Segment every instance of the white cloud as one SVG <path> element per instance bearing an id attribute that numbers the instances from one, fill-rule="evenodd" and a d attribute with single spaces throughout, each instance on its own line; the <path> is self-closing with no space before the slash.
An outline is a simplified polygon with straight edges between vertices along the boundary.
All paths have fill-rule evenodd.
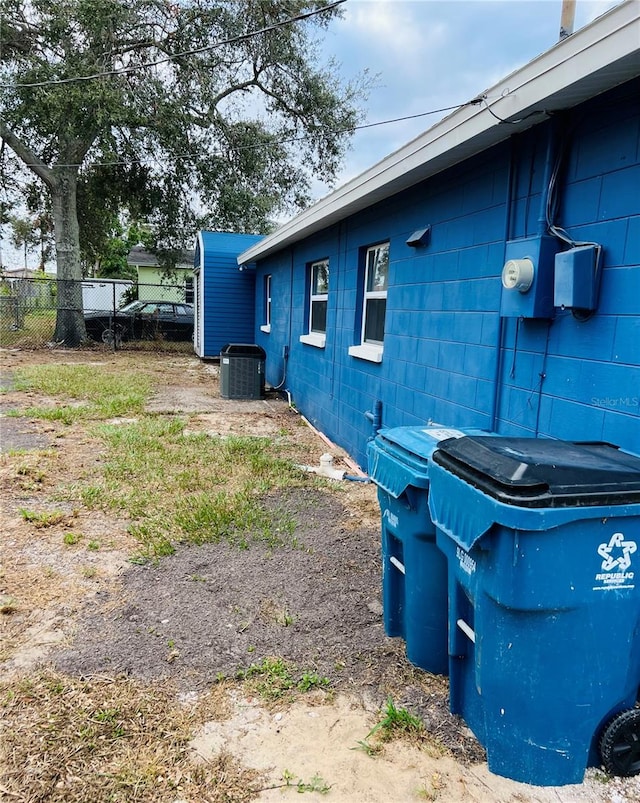
<path id="1" fill-rule="evenodd" d="M 325 52 L 333 54 L 342 65 L 341 74 L 349 78 L 365 69 L 378 78 L 365 105 L 367 122 L 383 121 L 463 104 L 553 46 L 559 39 L 562 0 L 349 0 L 344 7 L 344 18 L 330 26 L 325 43 Z M 366 129 L 355 134 L 338 183 L 344 183 L 429 128 L 448 112 Z M 621 0 L 577 0 L 575 31 L 617 4 Z"/>
<path id="2" fill-rule="evenodd" d="M 453 32 L 453 26 L 443 20 L 429 24 L 425 24 L 423 3 L 406 0 L 352 0 L 348 3 L 343 25 L 345 35 L 354 39 L 354 47 L 358 47 L 360 59 L 369 59 L 373 72 L 378 67 L 388 70 L 392 69 L 403 75 L 410 75 L 418 70 L 426 55 L 443 47 Z"/>

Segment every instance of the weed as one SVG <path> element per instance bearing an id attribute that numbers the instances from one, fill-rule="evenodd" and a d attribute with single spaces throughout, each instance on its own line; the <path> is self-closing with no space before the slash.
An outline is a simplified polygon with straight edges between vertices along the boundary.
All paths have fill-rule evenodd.
<path id="1" fill-rule="evenodd" d="M 445 783 L 440 773 L 434 772 L 429 783 L 429 789 L 426 784 L 417 794 L 422 800 L 435 801 L 438 797 L 441 790 L 445 788 Z"/>
<path id="2" fill-rule="evenodd" d="M 139 525 L 135 524 L 129 526 L 127 531 L 141 543 L 142 547 L 141 552 L 131 557 L 131 562 L 141 564 L 174 554 L 175 548 L 169 539 L 159 532 L 151 525 L 147 524 Z"/>
<path id="3" fill-rule="evenodd" d="M 282 658 L 265 657 L 261 664 L 252 664 L 246 671 L 242 673 L 242 677 L 249 680 L 257 693 L 268 700 L 275 700 L 280 698 L 295 685 L 290 668 Z"/>
<path id="4" fill-rule="evenodd" d="M 248 548 L 248 539 L 242 534 L 250 530 L 255 540 L 261 540 L 272 546 L 280 546 L 285 542 L 283 536 L 292 532 L 294 526 L 292 519 L 283 517 L 279 520 L 273 513 L 262 508 L 254 496 L 242 491 L 234 493 L 220 492 L 214 494 L 202 493 L 185 499 L 178 503 L 175 517 L 176 523 L 189 543 L 198 544 L 226 540 L 240 548 Z"/>
<path id="5" fill-rule="evenodd" d="M 91 551 L 98 551 L 100 548 L 100 544 L 98 541 L 92 540 L 90 541 L 89 541 L 87 545 L 87 549 Z"/>
<path id="6" fill-rule="evenodd" d="M 82 534 L 75 532 L 68 532 L 64 534 L 63 539 L 64 544 L 69 546 L 77 544 L 82 539 Z"/>
<path id="7" fill-rule="evenodd" d="M 19 477 L 25 478 L 36 484 L 42 484 L 46 477 L 45 472 L 38 468 L 26 465 L 19 466 L 16 472 Z"/>
<path id="8" fill-rule="evenodd" d="M 53 526 L 61 522 L 65 518 L 64 514 L 58 511 L 48 512 L 40 512 L 40 513 L 22 508 L 20 508 L 19 512 L 23 519 L 38 528 L 44 528 Z"/>
<path id="9" fill-rule="evenodd" d="M 369 757 L 374 757 L 379 754 L 382 750 L 382 744 L 377 744 L 373 745 L 366 741 L 367 740 L 359 740 L 356 747 L 351 749 L 357 750 L 361 750 L 366 753 Z"/>
<path id="10" fill-rule="evenodd" d="M 91 417 L 92 409 L 87 405 L 79 405 L 75 406 L 64 405 L 60 406 L 37 407 L 29 407 L 17 412 L 16 416 L 49 421 L 56 421 L 64 424 L 68 426 L 78 421 L 84 420 Z"/>
<path id="11" fill-rule="evenodd" d="M 81 575 L 87 579 L 92 579 L 97 577 L 98 573 L 97 568 L 93 566 L 86 566 L 81 569 Z"/>
<path id="12" fill-rule="evenodd" d="M 17 390 L 35 390 L 51 396 L 58 396 L 87 402 L 77 407 L 59 408 L 63 413 L 55 413 L 49 408 L 40 408 L 40 417 L 60 415 L 63 421 L 66 415 L 70 421 L 91 418 L 107 418 L 142 412 L 147 398 L 151 390 L 149 379 L 145 376 L 133 371 L 124 371 L 119 368 L 113 370 L 105 365 L 97 372 L 94 367 L 86 365 L 54 365 L 33 366 L 16 371 L 15 384 Z"/>
<path id="13" fill-rule="evenodd" d="M 278 624 L 284 627 L 288 627 L 294 623 L 295 619 L 286 607 L 283 607 L 271 599 L 266 599 L 261 603 L 260 610 L 261 616 L 269 622 L 274 621 Z"/>
<path id="14" fill-rule="evenodd" d="M 318 688 L 327 688 L 330 684 L 330 680 L 326 677 L 320 676 L 316 673 L 310 672 L 304 672 L 297 685 L 298 689 L 305 692 Z"/>
<path id="15" fill-rule="evenodd" d="M 294 690 L 306 692 L 316 689 L 327 688 L 330 684 L 330 680 L 313 672 L 303 672 L 301 678 L 296 682 L 293 675 L 295 667 L 289 664 L 281 658 L 267 657 L 259 664 L 252 664 L 246 671 L 240 670 L 236 675 L 237 679 L 247 680 L 255 691 L 267 700 L 276 700 L 282 698 L 286 692 Z M 255 647 L 249 646 L 248 652 L 255 652 Z"/>
<path id="16" fill-rule="evenodd" d="M 291 461 L 282 460 L 276 453 L 271 439 L 246 437 L 210 438 L 184 434 L 185 420 L 179 417 L 147 415 L 127 424 L 97 426 L 95 432 L 106 444 L 103 477 L 97 482 L 68 489 L 71 498 L 77 497 L 89 508 L 120 510 L 132 521 L 128 531 L 141 543 L 139 559 L 156 560 L 173 552 L 176 543 L 185 542 L 197 545 L 224 540 L 240 549 L 248 549 L 253 542 L 260 541 L 273 549 L 291 541 L 295 525 L 292 516 L 284 511 L 270 509 L 261 504 L 260 496 L 275 488 L 308 481 Z M 229 490 L 220 490 L 221 483 Z"/>
<path id="17" fill-rule="evenodd" d="M 424 729 L 422 722 L 416 717 L 411 714 L 405 709 L 396 707 L 390 696 L 387 700 L 383 719 L 375 725 L 367 735 L 366 741 L 374 735 L 378 734 L 382 741 L 386 741 L 403 736 L 420 734 Z"/>
<path id="18" fill-rule="evenodd" d="M 331 788 L 322 777 L 317 774 L 313 776 L 309 782 L 305 782 L 300 778 L 295 782 L 295 775 L 285 768 L 282 777 L 285 787 L 294 787 L 298 793 L 311 792 L 317 792 L 321 794 L 327 794 Z"/>

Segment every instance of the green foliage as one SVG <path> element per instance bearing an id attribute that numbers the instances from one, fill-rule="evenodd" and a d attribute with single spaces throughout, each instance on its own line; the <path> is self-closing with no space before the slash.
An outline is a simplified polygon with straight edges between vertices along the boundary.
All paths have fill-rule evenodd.
<path id="1" fill-rule="evenodd" d="M 314 689 L 321 689 L 326 688 L 330 685 L 330 681 L 327 677 L 321 676 L 314 672 L 304 672 L 297 685 L 300 690 L 304 692 L 310 691 Z"/>
<path id="2" fill-rule="evenodd" d="M 296 776 L 288 770 L 285 769 L 282 776 L 285 787 L 294 787 L 298 793 L 311 792 L 317 792 L 320 794 L 327 794 L 331 788 L 321 776 L 316 774 L 306 783 L 301 777 L 296 780 Z"/>
<path id="3" fill-rule="evenodd" d="M 249 681 L 252 688 L 265 699 L 273 701 L 282 698 L 288 690 L 295 688 L 295 681 L 292 675 L 292 670 L 288 663 L 281 658 L 273 657 L 267 657 L 259 664 L 253 664 L 245 671 L 239 673 L 240 677 Z"/>
<path id="4" fill-rule="evenodd" d="M 64 534 L 63 538 L 63 542 L 65 545 L 70 546 L 78 544 L 82 537 L 80 533 L 70 531 Z"/>
<path id="5" fill-rule="evenodd" d="M 22 368 L 16 371 L 14 383 L 17 390 L 36 390 L 46 395 L 73 399 L 83 402 L 78 405 L 35 407 L 22 411 L 22 415 L 50 420 L 58 420 L 69 424 L 75 421 L 96 418 L 109 418 L 140 413 L 151 391 L 151 387 L 148 378 L 134 372 L 104 369 L 96 372 L 94 365 L 55 364 Z"/>
<path id="6" fill-rule="evenodd" d="M 424 729 L 422 722 L 416 717 L 410 714 L 406 709 L 396 707 L 391 697 L 388 697 L 383 718 L 371 730 L 367 735 L 366 740 L 377 734 L 385 741 L 404 736 L 421 734 Z"/>
<path id="7" fill-rule="evenodd" d="M 33 524 L 38 528 L 46 528 L 56 525 L 64 519 L 64 514 L 59 511 L 47 512 L 39 512 L 22 508 L 20 508 L 19 512 L 22 518 L 26 521 Z"/>
<path id="8" fill-rule="evenodd" d="M 273 443 L 267 438 L 234 437 L 222 439 L 196 435 L 184 435 L 184 420 L 180 418 L 146 416 L 135 422 L 98 426 L 97 432 L 107 446 L 102 480 L 89 486 L 70 489 L 69 493 L 78 498 L 88 507 L 117 509 L 126 512 L 130 519 L 129 532 L 140 542 L 141 550 L 136 559 L 155 560 L 173 552 L 178 541 L 199 544 L 224 540 L 242 549 L 249 548 L 252 541 L 262 541 L 273 547 L 292 542 L 294 523 L 289 514 L 262 505 L 259 497 L 270 489 L 304 481 L 304 477 L 294 465 L 278 457 Z M 223 482 L 228 490 L 220 490 Z"/>
<path id="9" fill-rule="evenodd" d="M 166 250 L 192 245 L 194 233 L 200 227 L 249 232 L 267 232 L 275 215 L 306 205 L 313 178 L 331 181 L 340 166 L 348 138 L 358 120 L 356 105 L 367 89 L 368 78 L 343 86 L 336 80 L 333 66 L 320 64 L 320 33 L 342 10 L 330 7 L 302 23 L 288 22 L 293 16 L 325 6 L 320 0 L 275 0 L 267 3 L 236 0 L 185 0 L 181 3 L 109 0 L 62 0 L 58 2 L 3 0 L 0 41 L 3 100 L 0 134 L 10 149 L 0 155 L 1 179 L 9 180 L 28 165 L 50 200 L 58 239 L 72 246 L 57 252 L 58 278 L 82 279 L 81 244 L 85 262 L 105 261 L 105 271 L 120 263 L 117 229 L 122 218 L 147 221 L 156 233 L 155 244 Z M 56 336 L 70 346 L 81 342 L 83 323 L 70 300 L 60 298 Z M 195 210 L 205 208 L 208 214 L 198 217 Z"/>
<path id="10" fill-rule="evenodd" d="M 253 690 L 265 699 L 272 701 L 280 699 L 290 692 L 296 691 L 307 692 L 317 689 L 325 689 L 331 684 L 329 679 L 308 671 L 303 673 L 297 682 L 294 676 L 295 667 L 280 657 L 266 657 L 258 664 L 253 664 L 246 670 L 240 670 L 237 674 L 238 679 L 246 680 Z"/>

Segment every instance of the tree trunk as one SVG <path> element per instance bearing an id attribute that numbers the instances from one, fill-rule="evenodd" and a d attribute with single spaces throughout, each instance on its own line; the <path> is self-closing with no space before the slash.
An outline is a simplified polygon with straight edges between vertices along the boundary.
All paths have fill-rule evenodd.
<path id="1" fill-rule="evenodd" d="M 78 347 L 86 338 L 86 332 L 83 313 L 82 274 L 80 259 L 79 229 L 76 204 L 77 174 L 73 169 L 59 168 L 56 172 L 56 178 L 51 190 L 52 208 L 55 234 L 57 273 L 57 314 L 54 341 L 69 347 Z"/>

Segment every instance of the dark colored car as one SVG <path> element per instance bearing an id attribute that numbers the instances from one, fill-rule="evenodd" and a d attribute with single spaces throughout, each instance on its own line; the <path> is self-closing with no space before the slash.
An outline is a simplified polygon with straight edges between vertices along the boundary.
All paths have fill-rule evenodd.
<path id="1" fill-rule="evenodd" d="M 189 341 L 193 339 L 194 323 L 194 312 L 193 305 L 179 302 L 165 301 L 148 301 L 136 300 L 125 305 L 114 314 L 107 311 L 89 312 L 84 315 L 87 334 L 90 338 L 112 344 L 115 336 L 116 341 L 151 339 L 161 339 L 179 341 Z"/>

